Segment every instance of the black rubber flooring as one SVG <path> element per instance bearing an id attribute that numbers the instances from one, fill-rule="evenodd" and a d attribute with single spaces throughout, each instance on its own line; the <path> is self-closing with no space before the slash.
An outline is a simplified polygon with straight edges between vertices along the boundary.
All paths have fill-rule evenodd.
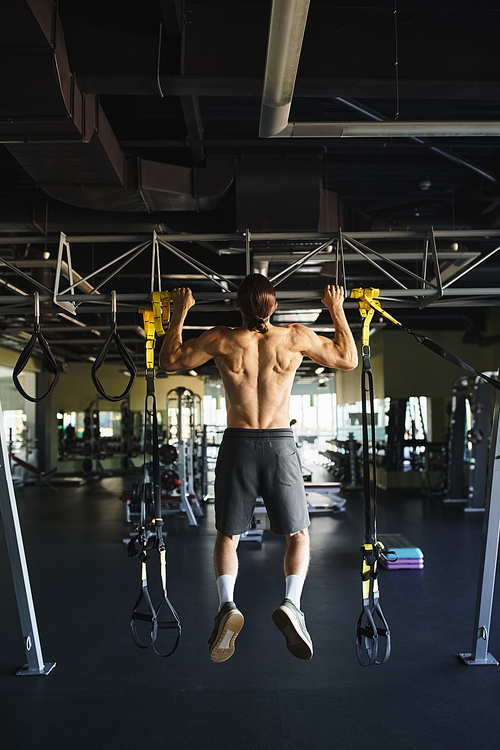
<path id="1" fill-rule="evenodd" d="M 190 527 L 182 516 L 167 517 L 170 596 L 182 619 L 183 637 L 178 651 L 166 661 L 132 643 L 128 619 L 140 586 L 140 563 L 125 556 L 123 508 L 118 499 L 124 479 L 110 477 L 86 486 L 60 485 L 57 493 L 34 486 L 17 491 L 44 659 L 58 664 L 49 676 L 14 677 L 25 658 L 5 544 L 0 540 L 0 663 L 1 745 L 22 750 L 60 748 L 103 750 L 158 747 L 174 750 L 327 750 L 352 750 L 374 745 L 399 750 L 498 749 L 500 730 L 500 666 L 464 666 L 456 655 L 470 650 L 483 519 L 441 506 L 440 502 L 393 493 L 380 499 L 379 533 L 400 533 L 425 551 L 424 571 L 390 571 L 380 574 L 381 600 L 393 633 L 393 653 L 387 665 L 365 669 L 358 665 L 354 649 L 355 627 L 360 607 L 360 547 L 363 531 L 360 495 L 350 492 L 344 515 L 315 515 L 311 524 L 312 562 L 302 601 L 315 648 L 314 659 L 304 663 L 292 657 L 270 615 L 283 596 L 282 559 L 285 541 L 265 530 L 263 545 L 240 544 L 240 571 L 235 598 L 246 619 L 234 657 L 222 665 L 209 662 L 207 644 L 218 602 L 212 569 L 213 507 L 209 505 L 198 529 Z M 500 605 L 496 602 L 489 651 L 500 659 Z"/>

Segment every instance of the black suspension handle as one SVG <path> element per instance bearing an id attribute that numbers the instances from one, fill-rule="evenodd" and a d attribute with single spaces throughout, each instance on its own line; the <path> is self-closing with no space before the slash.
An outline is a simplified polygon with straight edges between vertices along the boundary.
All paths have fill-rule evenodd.
<path id="1" fill-rule="evenodd" d="M 130 392 L 135 382 L 137 371 L 136 365 L 132 356 L 118 334 L 116 316 L 116 292 L 112 290 L 112 313 L 111 330 L 99 354 L 92 365 L 91 371 L 91 375 L 95 388 L 102 397 L 110 401 L 115 402 L 123 400 Z M 128 383 L 124 391 L 118 395 L 111 395 L 107 393 L 97 375 L 97 372 L 104 363 L 110 347 L 114 342 L 121 359 L 126 369 L 130 374 Z"/>
<path id="2" fill-rule="evenodd" d="M 60 374 L 59 366 L 53 355 L 48 343 L 41 332 L 40 327 L 40 308 L 39 293 L 35 291 L 34 296 L 35 303 L 34 330 L 31 338 L 21 353 L 14 367 L 12 376 L 15 387 L 24 398 L 33 403 L 37 403 L 42 401 L 49 397 L 55 388 L 59 380 Z M 43 357 L 48 369 L 54 376 L 52 381 L 47 391 L 41 396 L 37 397 L 29 395 L 22 387 L 19 378 L 28 363 L 37 344 L 39 344 L 42 351 Z"/>

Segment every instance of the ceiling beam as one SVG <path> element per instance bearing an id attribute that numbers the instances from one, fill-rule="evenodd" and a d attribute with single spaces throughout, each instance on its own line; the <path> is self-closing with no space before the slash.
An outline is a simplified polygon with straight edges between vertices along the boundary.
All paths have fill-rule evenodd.
<path id="1" fill-rule="evenodd" d="M 205 160 L 204 138 L 204 132 L 201 113 L 198 96 L 193 95 L 189 96 L 180 96 L 181 104 L 188 137 L 188 144 L 191 150 L 194 166 L 201 166 Z"/>
<path id="2" fill-rule="evenodd" d="M 336 233 L 316 232 L 252 232 L 252 242 L 261 241 L 287 241 L 320 242 L 332 237 Z M 426 239 L 429 228 L 420 230 L 368 231 L 350 231 L 349 236 L 356 239 L 367 240 L 405 240 Z M 142 242 L 152 238 L 151 234 L 135 234 L 105 235 L 101 234 L 79 235 L 66 235 L 67 242 L 72 244 Z M 158 233 L 157 236 L 171 242 L 241 242 L 244 249 L 245 238 L 244 233 L 204 234 L 164 234 Z M 488 228 L 460 230 L 451 228 L 444 230 L 434 230 L 435 238 L 442 238 L 486 240 L 500 237 L 500 230 Z M 59 235 L 55 235 L 46 237 L 37 235 L 29 236 L 0 236 L 0 245 L 45 244 L 59 244 Z"/>
<path id="3" fill-rule="evenodd" d="M 262 77 L 192 77 L 160 75 L 161 89 L 165 96 L 249 97 L 261 98 L 262 93 Z M 355 98 L 364 98 L 385 99 L 394 97 L 394 79 L 318 78 L 297 78 L 294 98 L 321 98 L 330 99 L 337 96 Z M 498 100 L 498 81 L 421 80 L 400 81 L 400 99 L 471 100 Z M 145 95 L 158 96 L 157 82 L 152 76 L 116 74 L 82 74 L 77 75 L 78 87 L 87 94 L 108 95 Z"/>

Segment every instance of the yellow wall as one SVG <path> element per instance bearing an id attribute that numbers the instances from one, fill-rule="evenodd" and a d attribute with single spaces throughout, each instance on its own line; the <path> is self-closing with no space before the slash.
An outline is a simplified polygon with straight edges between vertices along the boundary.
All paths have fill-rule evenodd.
<path id="1" fill-rule="evenodd" d="M 417 342 L 414 338 L 403 331 L 386 329 L 380 333 L 384 342 L 384 371 L 386 396 L 397 398 L 422 395 L 430 397 L 451 397 L 452 386 L 456 379 L 464 375 L 464 371 L 443 359 Z M 462 344 L 463 331 L 419 331 L 455 354 L 479 371 L 490 371 L 498 369 L 500 361 L 499 344 L 481 347 L 476 344 Z"/>
<path id="2" fill-rule="evenodd" d="M 66 372 L 62 372 L 57 387 L 52 395 L 51 405 L 55 411 L 84 411 L 96 397 L 96 390 L 91 377 L 91 363 L 72 363 L 68 364 Z M 188 388 L 202 397 L 204 393 L 204 382 L 202 378 L 179 375 L 170 375 L 156 378 L 155 386 L 158 408 L 165 411 L 166 396 L 167 392 L 178 387 Z M 99 379 L 106 391 L 112 395 L 117 395 L 123 392 L 129 380 L 128 376 L 123 374 L 123 365 L 105 364 L 98 371 Z M 145 377 L 138 376 L 130 395 L 130 407 L 132 411 L 140 411 L 144 410 L 145 390 Z"/>
<path id="3" fill-rule="evenodd" d="M 0 347 L 0 365 L 13 368 L 19 358 L 20 352 L 10 350 Z M 41 362 L 37 359 L 31 358 L 24 369 L 31 372 L 41 372 Z"/>
<path id="4" fill-rule="evenodd" d="M 430 399 L 431 433 L 434 440 L 441 440 L 449 424 L 449 407 L 452 397 L 452 389 L 455 381 L 467 373 L 443 359 L 416 341 L 412 336 L 391 326 L 371 335 L 371 363 L 374 381 L 375 398 L 406 398 L 410 396 L 426 396 Z M 496 371 L 500 364 L 500 343 L 491 342 L 488 346 L 462 343 L 463 331 L 418 331 L 426 335 L 460 357 L 478 371 Z M 348 372 L 336 371 L 337 400 L 339 405 L 355 403 L 360 400 L 361 386 L 361 358 L 357 370 Z M 496 334 L 500 329 L 499 317 L 494 310 L 487 312 L 487 331 L 483 334 L 485 338 Z"/>

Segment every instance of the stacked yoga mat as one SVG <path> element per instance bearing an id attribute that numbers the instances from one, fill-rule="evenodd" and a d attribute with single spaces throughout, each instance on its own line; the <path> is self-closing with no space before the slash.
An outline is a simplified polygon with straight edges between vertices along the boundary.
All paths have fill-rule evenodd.
<path id="1" fill-rule="evenodd" d="M 381 566 L 389 570 L 402 569 L 423 569 L 424 565 L 424 555 L 420 548 L 413 545 L 400 534 L 380 534 L 378 539 L 384 546 L 389 559 L 387 560 L 382 558 L 380 562 Z M 397 559 L 396 561 L 389 558 L 395 557 L 389 553 L 395 552 Z"/>

